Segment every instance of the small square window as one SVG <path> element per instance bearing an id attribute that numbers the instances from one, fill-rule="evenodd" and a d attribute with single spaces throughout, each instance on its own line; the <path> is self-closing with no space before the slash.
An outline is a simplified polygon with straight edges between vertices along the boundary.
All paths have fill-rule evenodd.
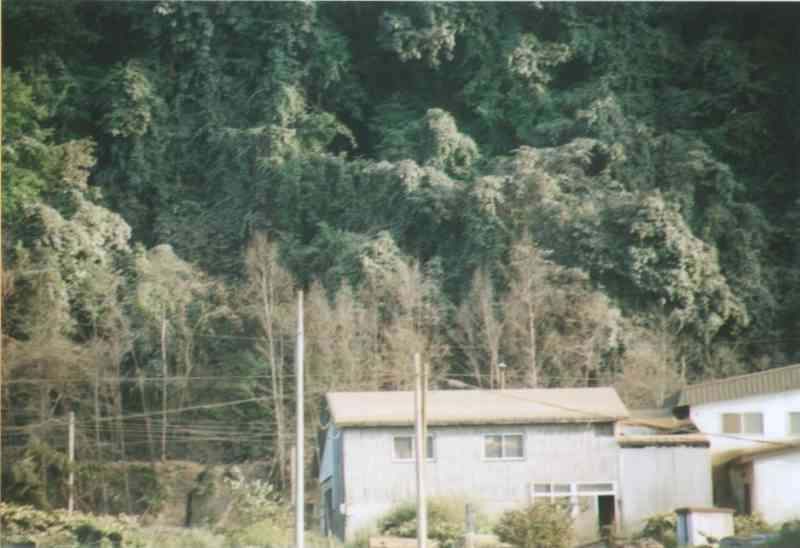
<path id="1" fill-rule="evenodd" d="M 484 436 L 484 457 L 488 459 L 523 459 L 525 455 L 524 452 L 524 436 L 521 434 L 493 434 Z"/>
<path id="2" fill-rule="evenodd" d="M 485 437 L 485 454 L 486 458 L 502 458 L 503 455 L 502 450 L 502 436 L 498 435 L 489 435 Z"/>
<path id="3" fill-rule="evenodd" d="M 722 416 L 722 432 L 728 434 L 737 434 L 742 432 L 741 418 L 741 414 L 729 413 L 723 413 Z"/>
<path id="4" fill-rule="evenodd" d="M 396 436 L 394 439 L 394 458 L 398 460 L 410 460 L 414 458 L 413 441 L 413 437 L 409 436 Z"/>
<path id="5" fill-rule="evenodd" d="M 523 437 L 522 435 L 508 435 L 503 437 L 503 456 L 506 458 L 521 458 L 524 456 Z"/>
<path id="6" fill-rule="evenodd" d="M 553 489 L 555 494 L 568 495 L 571 493 L 571 488 L 570 484 L 566 483 L 567 484 L 554 484 Z"/>
<path id="7" fill-rule="evenodd" d="M 415 460 L 415 449 L 414 436 L 394 436 L 393 440 L 394 450 L 394 460 Z M 426 451 L 426 460 L 432 460 L 435 458 L 435 439 L 433 435 L 427 436 Z"/>
<path id="8" fill-rule="evenodd" d="M 789 434 L 795 436 L 800 436 L 800 412 L 789 412 Z"/>
<path id="9" fill-rule="evenodd" d="M 749 434 L 763 434 L 764 430 L 763 417 L 763 413 L 747 413 L 743 415 L 744 433 Z"/>

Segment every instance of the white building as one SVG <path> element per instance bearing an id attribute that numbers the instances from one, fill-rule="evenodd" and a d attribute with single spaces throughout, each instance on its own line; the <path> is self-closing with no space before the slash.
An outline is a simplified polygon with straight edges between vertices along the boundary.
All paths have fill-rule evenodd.
<path id="1" fill-rule="evenodd" d="M 709 434 L 714 465 L 714 499 L 718 506 L 733 506 L 740 512 L 761 514 L 766 520 L 775 523 L 800 517 L 800 364 L 690 386 L 684 389 L 680 397 L 677 412 L 687 413 L 700 431 Z"/>
<path id="2" fill-rule="evenodd" d="M 572 389 L 482 390 L 433 391 L 428 393 L 428 456 L 425 469 L 428 496 L 443 496 L 475 502 L 489 516 L 542 499 L 571 503 L 578 539 L 595 539 L 601 527 L 610 526 L 625 534 L 637 531 L 642 517 L 639 510 L 646 501 L 648 513 L 668 512 L 679 506 L 708 506 L 711 502 L 710 462 L 707 441 L 698 437 L 623 436 L 619 421 L 628 417 L 628 411 L 613 388 L 576 388 Z M 330 416 L 320 470 L 322 531 L 349 540 L 360 531 L 376 527 L 378 519 L 399 502 L 415 499 L 414 428 L 414 396 L 412 392 L 328 393 L 327 405 Z"/>

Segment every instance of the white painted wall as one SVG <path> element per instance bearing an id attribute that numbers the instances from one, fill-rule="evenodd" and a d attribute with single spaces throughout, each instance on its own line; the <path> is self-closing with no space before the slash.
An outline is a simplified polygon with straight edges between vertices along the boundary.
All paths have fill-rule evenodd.
<path id="1" fill-rule="evenodd" d="M 764 446 L 758 440 L 787 440 L 800 438 L 789 436 L 789 412 L 800 412 L 800 389 L 781 393 L 763 395 L 691 406 L 690 415 L 692 420 L 701 432 L 716 434 L 722 434 L 722 413 L 738 413 L 761 412 L 764 416 L 764 435 L 735 434 L 734 437 L 710 436 L 711 448 L 714 453 L 743 448 Z"/>
<path id="2" fill-rule="evenodd" d="M 792 451 L 760 457 L 753 461 L 753 473 L 752 510 L 761 514 L 769 523 L 778 523 L 793 519 L 800 519 L 800 451 Z"/>
<path id="3" fill-rule="evenodd" d="M 639 533 L 644 525 L 644 520 L 656 514 L 670 512 L 682 507 L 713 507 L 711 461 L 711 454 L 707 447 L 670 447 L 622 448 L 620 453 L 621 497 L 623 512 L 623 533 L 632 534 Z"/>
<path id="4" fill-rule="evenodd" d="M 619 448 L 613 436 L 596 436 L 591 425 L 583 424 L 496 427 L 433 427 L 428 431 L 436 437 L 436 460 L 426 463 L 426 484 L 429 495 L 440 495 L 476 501 L 487 514 L 492 515 L 530 502 L 530 482 L 618 482 Z M 393 435 L 413 435 L 413 428 L 344 429 L 344 468 L 347 511 L 347 538 L 351 539 L 356 532 L 374 525 L 377 519 L 396 503 L 415 498 L 415 470 L 413 462 L 397 462 L 393 460 Z M 483 458 L 483 435 L 493 433 L 525 433 L 525 459 L 490 461 Z M 593 536 L 596 519 L 580 519 L 593 530 L 582 531 L 585 536 Z"/>
<path id="5" fill-rule="evenodd" d="M 733 512 L 692 510 L 688 512 L 682 512 L 678 514 L 677 534 L 678 546 L 683 547 L 706 546 L 710 544 L 708 536 L 717 540 L 734 535 Z"/>

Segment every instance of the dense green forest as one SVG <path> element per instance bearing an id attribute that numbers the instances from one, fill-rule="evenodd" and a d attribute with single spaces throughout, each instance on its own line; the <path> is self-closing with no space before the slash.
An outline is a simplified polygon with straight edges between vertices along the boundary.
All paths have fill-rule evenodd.
<path id="1" fill-rule="evenodd" d="M 420 351 L 432 370 L 432 386 L 446 387 L 448 378 L 483 387 L 496 386 L 497 364 L 506 363 L 510 386 L 615 385 L 630 406 L 661 406 L 685 382 L 774 367 L 800 360 L 800 3 L 424 3 L 108 2 L 27 0 L 2 3 L 3 449 L 22 453 L 3 489 L 44 506 L 58 496 L 29 486 L 63 455 L 64 421 L 70 409 L 78 415 L 79 455 L 96 460 L 183 458 L 215 460 L 272 459 L 277 484 L 285 486 L 292 419 L 296 287 L 305 288 L 308 443 L 315 448 L 321 395 L 330 390 L 396 389 L 409 386 L 411 354 Z"/>

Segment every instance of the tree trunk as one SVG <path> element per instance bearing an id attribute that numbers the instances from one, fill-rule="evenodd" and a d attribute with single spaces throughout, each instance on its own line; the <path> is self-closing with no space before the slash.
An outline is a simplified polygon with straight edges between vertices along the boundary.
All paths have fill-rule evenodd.
<path id="1" fill-rule="evenodd" d="M 273 321 L 274 321 L 273 307 L 275 295 L 273 286 L 267 276 L 262 276 L 261 283 L 263 326 L 267 340 L 267 350 L 271 373 L 271 388 L 273 403 L 273 410 L 276 428 L 277 455 L 279 480 L 282 487 L 285 487 L 286 482 L 285 465 L 286 461 L 285 446 L 282 382 L 277 356 Z"/>
<path id="2" fill-rule="evenodd" d="M 535 388 L 539 385 L 537 364 L 536 362 L 537 356 L 536 352 L 537 336 L 535 324 L 535 314 L 533 306 L 529 302 L 528 307 L 528 320 L 529 342 L 529 376 L 528 383 L 530 387 Z"/>
<path id="3" fill-rule="evenodd" d="M 151 424 L 151 420 L 149 416 L 149 410 L 147 404 L 147 400 L 142 371 L 139 364 L 137 354 L 134 348 L 132 352 L 133 357 L 136 367 L 136 371 L 139 378 L 137 384 L 139 389 L 143 412 L 148 444 L 149 460 L 152 461 L 155 453 Z"/>

